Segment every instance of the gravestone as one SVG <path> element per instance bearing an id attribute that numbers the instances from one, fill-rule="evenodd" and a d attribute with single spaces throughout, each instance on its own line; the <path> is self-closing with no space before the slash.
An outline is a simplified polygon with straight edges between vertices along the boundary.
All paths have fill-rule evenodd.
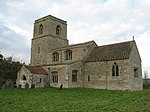
<path id="1" fill-rule="evenodd" d="M 31 84 L 31 88 L 35 88 L 35 84 Z"/>
<path id="2" fill-rule="evenodd" d="M 6 89 L 14 89 L 14 86 L 13 81 L 9 80 L 7 80 L 6 83 Z"/>
<path id="3" fill-rule="evenodd" d="M 19 83 L 18 88 L 21 88 L 23 86 L 20 84 Z"/>
<path id="4" fill-rule="evenodd" d="M 50 87 L 50 86 L 49 82 L 45 82 L 47 83 L 44 83 L 44 87 L 47 87 L 45 88 L 49 87 Z"/>
<path id="5" fill-rule="evenodd" d="M 4 89 L 6 89 L 6 84 L 3 84 L 1 88 Z"/>
<path id="6" fill-rule="evenodd" d="M 62 90 L 63 86 L 63 84 L 60 85 L 60 90 Z"/>
<path id="7" fill-rule="evenodd" d="M 29 88 L 29 84 L 27 82 L 25 85 L 25 88 Z"/>
<path id="8" fill-rule="evenodd" d="M 5 87 L 3 85 L 6 83 L 4 81 L 0 80 L 0 89 L 3 88 Z"/>
<path id="9" fill-rule="evenodd" d="M 14 84 L 14 88 L 17 88 L 17 86 L 18 85 Z"/>

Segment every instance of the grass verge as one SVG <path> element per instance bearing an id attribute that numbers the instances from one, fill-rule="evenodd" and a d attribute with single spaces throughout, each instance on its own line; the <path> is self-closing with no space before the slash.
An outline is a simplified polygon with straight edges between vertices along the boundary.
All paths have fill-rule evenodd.
<path id="1" fill-rule="evenodd" d="M 89 89 L 82 88 L 66 89 L 60 90 L 56 88 L 40 88 L 38 89 L 24 89 L 4 90 L 0 90 L 0 111 L 3 112 L 46 112 L 44 111 L 53 112 L 150 112 L 150 89 L 146 89 L 142 91 L 137 91 L 133 92 L 127 91 L 113 91 L 109 90 Z"/>

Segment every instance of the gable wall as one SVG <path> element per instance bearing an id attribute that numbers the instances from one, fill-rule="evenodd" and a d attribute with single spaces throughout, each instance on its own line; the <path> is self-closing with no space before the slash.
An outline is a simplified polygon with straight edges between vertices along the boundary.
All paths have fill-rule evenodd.
<path id="1" fill-rule="evenodd" d="M 136 45 L 135 43 L 132 48 L 131 54 L 130 57 L 130 62 L 129 60 L 130 64 L 130 84 L 132 88 L 132 90 L 142 90 L 143 88 L 142 78 L 142 74 L 141 59 Z M 138 70 L 138 77 L 134 77 L 134 68 L 137 68 Z"/>
<path id="2" fill-rule="evenodd" d="M 29 77 L 32 77 L 32 74 L 24 65 L 19 71 L 17 75 L 17 80 L 16 81 L 17 87 L 20 83 L 22 86 L 22 88 L 25 88 L 25 84 L 28 83 L 30 86 L 32 82 L 32 79 Z M 26 80 L 24 80 L 22 79 L 24 74 L 25 78 L 26 76 Z"/>
<path id="3" fill-rule="evenodd" d="M 47 75 L 38 74 L 34 74 L 29 71 L 24 65 L 20 70 L 17 75 L 17 80 L 16 81 L 17 87 L 20 83 L 22 86 L 22 88 L 25 88 L 25 84 L 28 83 L 29 84 L 29 88 L 31 88 L 31 84 L 35 84 L 36 89 L 37 88 L 40 87 L 44 87 L 45 82 L 46 84 L 47 79 Z M 26 78 L 26 80 L 23 80 L 23 74 Z M 40 77 L 42 79 L 40 84 Z"/>

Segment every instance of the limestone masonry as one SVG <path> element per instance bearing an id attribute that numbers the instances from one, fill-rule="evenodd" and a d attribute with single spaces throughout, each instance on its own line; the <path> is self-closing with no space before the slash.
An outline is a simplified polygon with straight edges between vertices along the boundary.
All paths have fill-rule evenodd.
<path id="1" fill-rule="evenodd" d="M 142 79 L 141 60 L 137 46 L 135 40 L 112 44 L 101 46 L 99 46 L 93 41 L 71 45 L 68 44 L 67 35 L 67 22 L 63 20 L 57 18 L 50 15 L 47 16 L 34 21 L 34 32 L 32 40 L 31 53 L 31 61 L 30 65 L 22 67 L 18 73 L 16 82 L 18 87 L 24 88 L 28 85 L 35 88 L 49 86 L 56 87 L 60 87 L 61 84 L 65 88 L 73 88 L 77 87 L 92 88 L 104 89 L 117 90 L 142 90 L 143 88 L 142 83 Z"/>

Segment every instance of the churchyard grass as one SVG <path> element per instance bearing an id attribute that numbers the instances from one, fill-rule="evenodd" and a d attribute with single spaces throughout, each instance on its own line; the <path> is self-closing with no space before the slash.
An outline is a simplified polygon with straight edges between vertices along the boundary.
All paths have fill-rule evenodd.
<path id="1" fill-rule="evenodd" d="M 0 92 L 0 112 L 46 112 L 44 111 L 51 112 L 150 112 L 150 89 L 146 89 L 142 91 L 137 91 L 133 92 L 129 91 L 114 91 L 108 90 L 90 89 L 80 88 L 68 89 L 64 89 L 60 90 L 56 88 L 41 88 L 37 89 L 21 89 L 7 90 L 1 89 Z"/>

